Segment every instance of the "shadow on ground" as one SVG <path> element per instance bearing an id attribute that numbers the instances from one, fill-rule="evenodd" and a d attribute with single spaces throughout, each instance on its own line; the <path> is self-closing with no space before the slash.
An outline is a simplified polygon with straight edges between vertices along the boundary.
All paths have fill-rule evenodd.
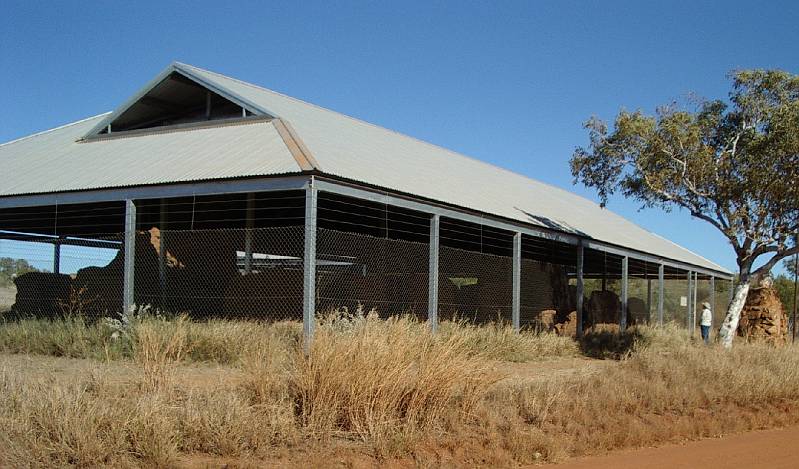
<path id="1" fill-rule="evenodd" d="M 578 341 L 581 352 L 588 357 L 602 359 L 620 359 L 626 357 L 632 352 L 636 345 L 645 340 L 645 337 L 636 329 L 629 329 L 626 333 L 621 334 L 617 331 L 611 330 L 589 331 L 585 333 L 582 339 Z"/>

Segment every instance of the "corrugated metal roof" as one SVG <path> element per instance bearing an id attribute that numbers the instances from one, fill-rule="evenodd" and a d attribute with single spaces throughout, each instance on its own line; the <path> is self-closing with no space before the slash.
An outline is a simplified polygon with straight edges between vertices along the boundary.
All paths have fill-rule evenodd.
<path id="1" fill-rule="evenodd" d="M 253 176 L 259 176 L 299 172 L 299 167 L 271 121 L 256 121 L 251 123 L 149 133 L 132 137 L 101 139 L 83 142 L 77 141 L 106 116 L 105 114 L 21 139 L 0 146 L 0 163 L 9 177 L 0 178 L 0 196 L 104 188 Z"/>
<path id="2" fill-rule="evenodd" d="M 241 102 L 252 103 L 260 110 L 289 123 L 324 173 L 540 226 L 546 226 L 678 261 L 723 272 L 729 272 L 720 266 L 631 222 L 591 201 L 564 190 L 425 142 L 239 80 L 184 64 L 173 64 L 167 70 L 176 69 Z M 0 182 L 0 195 L 57 191 L 300 172 L 299 167 L 271 122 L 184 131 L 80 143 L 75 142 L 110 116 L 104 115 L 0 147 L 0 159 L 5 167 L 23 176 Z"/>
<path id="3" fill-rule="evenodd" d="M 688 263 L 726 272 L 724 268 L 668 240 L 650 232 L 589 200 L 567 191 L 417 139 L 310 104 L 245 82 L 187 65 L 181 66 L 256 104 L 267 111 L 290 122 L 326 173 L 524 222 L 581 234 L 598 240 Z"/>

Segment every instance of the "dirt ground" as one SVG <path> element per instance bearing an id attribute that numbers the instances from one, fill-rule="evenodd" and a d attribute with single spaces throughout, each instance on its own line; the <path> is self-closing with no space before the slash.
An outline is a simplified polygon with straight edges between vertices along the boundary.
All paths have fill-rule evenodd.
<path id="1" fill-rule="evenodd" d="M 108 363 L 96 360 L 21 354 L 8 354 L 0 353 L 0 372 L 19 375 L 27 375 L 33 377 L 44 377 L 58 381 L 67 381 L 92 375 L 101 376 L 113 383 L 121 384 L 138 379 L 138 369 L 132 362 L 124 361 L 115 361 Z M 207 386 L 217 386 L 221 384 L 237 385 L 240 381 L 242 374 L 237 368 L 210 364 L 180 366 L 177 371 L 177 378 L 181 385 L 188 388 Z"/>
<path id="2" fill-rule="evenodd" d="M 77 377 L 88 376 L 92 373 L 100 374 L 114 382 L 123 383 L 136 377 L 137 369 L 133 363 L 126 361 L 116 361 L 108 363 L 96 360 L 46 356 L 0 353 L 0 370 L 48 377 L 54 379 L 73 379 Z M 496 362 L 494 366 L 505 377 L 503 382 L 519 382 L 542 381 L 552 377 L 593 374 L 618 363 L 610 360 L 599 360 L 582 357 L 562 358 L 523 363 Z M 222 383 L 236 385 L 242 377 L 241 371 L 234 367 L 211 364 L 190 364 L 179 367 L 177 372 L 179 383 L 190 386 L 216 386 Z"/>
<path id="3" fill-rule="evenodd" d="M 565 378 L 573 376 L 584 376 L 600 372 L 608 367 L 617 365 L 618 361 L 593 359 L 586 357 L 575 357 L 571 358 L 561 358 L 530 362 L 519 363 L 503 362 L 495 362 L 495 368 L 506 377 L 503 382 L 530 382 L 545 381 L 552 378 Z"/>
<path id="4" fill-rule="evenodd" d="M 711 469 L 739 467 L 754 468 L 799 468 L 799 426 L 784 429 L 760 431 L 682 444 L 615 452 L 607 455 L 570 459 L 561 464 L 550 466 L 559 469 L 626 469 L 707 468 Z M 413 460 L 408 458 L 380 463 L 357 449 L 346 446 L 319 448 L 300 454 L 295 450 L 277 455 L 272 461 L 233 460 L 205 455 L 185 455 L 177 462 L 179 467 L 204 467 L 208 468 L 235 467 L 347 467 L 367 468 L 379 466 L 401 468 L 417 466 Z M 138 370 L 134 364 L 124 361 L 106 363 L 95 360 L 0 353 L 0 372 L 37 378 L 69 381 L 94 374 L 103 376 L 119 384 L 137 378 Z M 496 363 L 497 370 L 506 375 L 505 381 L 535 381 L 557 376 L 597 373 L 619 363 L 579 357 L 524 363 Z M 234 367 L 205 364 L 193 364 L 179 367 L 177 379 L 185 388 L 226 385 L 236 386 L 242 378 L 242 373 Z"/>
<path id="5" fill-rule="evenodd" d="M 551 467 L 559 469 L 663 469 L 690 468 L 716 469 L 737 468 L 753 468 L 786 469 L 799 467 L 799 427 L 757 431 L 715 439 L 707 439 L 683 444 L 616 452 L 606 455 L 573 459 Z"/>
<path id="6" fill-rule="evenodd" d="M 529 469 L 539 468 L 566 469 L 701 469 L 792 469 L 799 468 L 799 426 L 782 429 L 763 430 L 713 439 L 701 440 L 684 444 L 615 452 L 606 455 L 571 459 L 561 464 L 529 466 Z M 283 458 L 272 461 L 239 461 L 230 467 L 228 459 L 205 456 L 186 457 L 178 464 L 183 468 L 199 467 L 213 469 L 229 467 L 254 468 L 268 467 L 309 468 L 337 467 L 360 469 L 369 469 L 378 467 L 392 469 L 402 469 L 415 467 L 414 461 L 398 460 L 377 462 L 373 459 L 365 456 L 359 458 L 357 452 L 346 448 L 338 448 L 331 451 L 312 451 L 305 460 L 286 454 Z"/>

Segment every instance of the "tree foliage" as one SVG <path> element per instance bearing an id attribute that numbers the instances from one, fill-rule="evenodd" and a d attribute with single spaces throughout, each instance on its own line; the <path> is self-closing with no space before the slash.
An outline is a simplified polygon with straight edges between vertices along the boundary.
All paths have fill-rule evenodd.
<path id="1" fill-rule="evenodd" d="M 794 284 L 793 277 L 788 277 L 784 275 L 775 276 L 773 285 L 787 314 L 791 314 L 793 310 L 795 301 L 794 292 Z"/>
<path id="2" fill-rule="evenodd" d="M 673 104 L 659 108 L 654 115 L 623 110 L 617 115 L 612 130 L 600 119 L 592 118 L 584 124 L 590 135 L 590 147 L 576 149 L 570 163 L 575 181 L 596 189 L 604 206 L 616 191 L 642 203 L 642 207 L 657 207 L 668 211 L 677 208 L 687 209 L 692 215 L 711 224 L 726 236 L 735 251 L 742 281 L 757 280 L 769 272 L 781 260 L 797 251 L 795 237 L 799 226 L 799 76 L 776 70 L 752 70 L 733 73 L 729 100 L 702 101 L 693 110 Z"/>
<path id="3" fill-rule="evenodd" d="M 9 286 L 15 277 L 22 275 L 29 272 L 35 272 L 39 270 L 35 268 L 25 259 L 16 259 L 4 257 L 0 259 L 0 287 Z"/>
<path id="4" fill-rule="evenodd" d="M 792 276 L 796 274 L 797 270 L 797 265 L 795 258 L 791 257 L 793 258 L 786 259 L 784 262 L 784 267 L 788 273 Z"/>

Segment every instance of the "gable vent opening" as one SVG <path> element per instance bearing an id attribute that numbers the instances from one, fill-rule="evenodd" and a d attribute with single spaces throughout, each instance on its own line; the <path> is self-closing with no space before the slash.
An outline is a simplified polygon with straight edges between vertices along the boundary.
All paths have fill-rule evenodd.
<path id="1" fill-rule="evenodd" d="M 98 131 L 96 135 L 103 135 L 129 131 L 205 122 L 209 121 L 242 118 L 255 115 L 250 111 L 177 72 L 173 72 L 124 111 L 104 128 Z"/>

